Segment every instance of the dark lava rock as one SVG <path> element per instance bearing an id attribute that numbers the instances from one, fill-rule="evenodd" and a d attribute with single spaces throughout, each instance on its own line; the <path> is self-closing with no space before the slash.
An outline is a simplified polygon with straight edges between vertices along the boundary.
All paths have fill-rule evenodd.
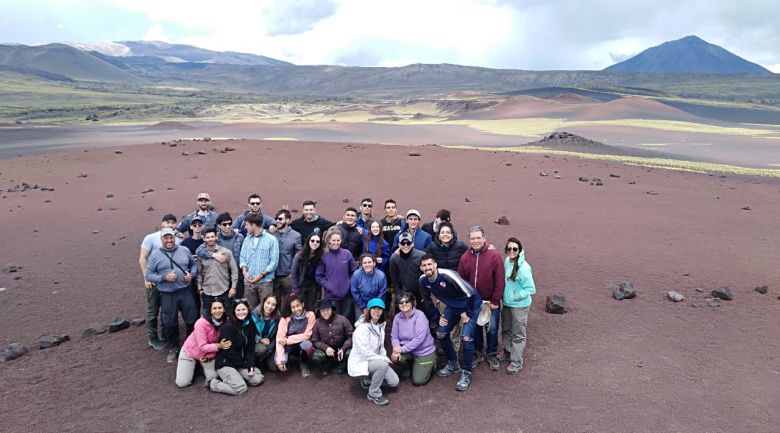
<path id="1" fill-rule="evenodd" d="M 346 203 L 350 203 L 350 199 L 346 198 L 345 198 L 341 201 L 346 204 Z"/>
<path id="2" fill-rule="evenodd" d="M 190 156 L 190 153 L 186 151 L 184 152 L 182 152 L 182 156 Z"/>
<path id="3" fill-rule="evenodd" d="M 590 180 L 586 177 L 579 177 L 579 181 L 582 182 L 587 182 Z"/>
<path id="4" fill-rule="evenodd" d="M 544 171 L 540 171 L 539 174 L 540 176 L 545 177 L 549 176 L 549 174 L 548 173 Z"/>
<path id="5" fill-rule="evenodd" d="M 595 186 L 603 186 L 603 182 L 599 179 L 598 178 L 595 182 Z"/>
<path id="6" fill-rule="evenodd" d="M 465 198 L 465 202 L 471 202 L 471 200 L 467 195 Z"/>
<path id="7" fill-rule="evenodd" d="M 621 176 L 617 174 L 610 174 L 610 177 L 614 178 L 618 178 Z"/>
<path id="8" fill-rule="evenodd" d="M 12 273 L 14 273 L 18 271 L 18 267 L 15 265 L 9 265 L 7 268 L 7 272 Z"/>
<path id="9" fill-rule="evenodd" d="M 418 157 L 422 155 L 418 152 L 411 152 L 407 155 L 413 157 Z"/>
<path id="10" fill-rule="evenodd" d="M 233 147 L 228 147 L 230 146 L 226 147 L 223 149 L 227 152 L 235 151 L 237 149 Z"/>
<path id="11" fill-rule="evenodd" d="M 510 225 L 510 223 L 507 217 L 502 215 L 502 216 L 493 221 L 497 224 L 500 225 Z"/>
<path id="12" fill-rule="evenodd" d="M 744 210 L 749 211 L 752 209 L 748 206 L 745 206 L 740 209 Z"/>
<path id="13" fill-rule="evenodd" d="M 197 151 L 197 154 L 200 155 L 205 155 L 208 154 L 204 151 Z"/>
<path id="14" fill-rule="evenodd" d="M 154 192 L 154 189 L 152 188 L 148 188 L 144 190 L 140 193 L 144 194 L 152 192 Z"/>
<path id="15" fill-rule="evenodd" d="M 62 334 L 58 335 L 51 335 L 42 337 L 39 341 L 39 348 L 44 349 L 54 347 L 59 345 L 62 343 L 70 340 L 70 337 L 66 334 Z"/>
<path id="16" fill-rule="evenodd" d="M 120 150 L 117 150 L 113 153 L 117 154 L 121 154 L 124 153 Z"/>
<path id="17" fill-rule="evenodd" d="M 82 332 L 81 337 L 85 338 L 100 334 L 107 332 L 107 327 L 94 323 L 87 328 Z"/>
<path id="18" fill-rule="evenodd" d="M 755 287 L 755 291 L 761 294 L 767 294 L 768 290 L 768 286 L 766 285 L 762 285 L 764 286 L 759 286 Z"/>
<path id="19" fill-rule="evenodd" d="M 651 191 L 653 190 L 650 191 L 646 191 L 646 194 L 651 195 L 658 195 L 659 193 L 655 191 Z"/>
<path id="20" fill-rule="evenodd" d="M 6 347 L 4 351 L 4 357 L 5 361 L 8 361 L 16 359 L 28 353 L 28 349 L 22 344 L 17 342 L 13 342 Z"/>
<path id="21" fill-rule="evenodd" d="M 712 296 L 722 300 L 727 300 L 725 301 L 733 300 L 733 295 L 729 287 L 722 287 L 722 288 L 715 290 L 711 291 Z"/>
<path id="22" fill-rule="evenodd" d="M 636 291 L 631 282 L 626 281 L 617 285 L 612 288 L 613 297 L 618 300 L 627 299 L 631 299 L 636 297 Z"/>
<path id="23" fill-rule="evenodd" d="M 141 326 L 145 324 L 145 319 L 141 318 L 137 318 L 130 321 L 130 324 L 133 326 L 137 327 Z"/>
<path id="24" fill-rule="evenodd" d="M 113 333 L 129 328 L 130 322 L 123 318 L 117 317 L 110 323 L 108 331 L 109 333 Z"/>
<path id="25" fill-rule="evenodd" d="M 113 198 L 114 196 L 114 194 L 113 193 L 109 193 L 104 197 L 109 198 Z"/>
<path id="26" fill-rule="evenodd" d="M 147 212 L 151 212 L 155 210 L 152 206 L 149 206 L 146 210 Z"/>
<path id="27" fill-rule="evenodd" d="M 545 309 L 546 312 L 552 314 L 563 314 L 567 312 L 565 304 L 565 297 L 561 294 L 554 294 L 550 296 L 547 296 L 546 300 Z"/>

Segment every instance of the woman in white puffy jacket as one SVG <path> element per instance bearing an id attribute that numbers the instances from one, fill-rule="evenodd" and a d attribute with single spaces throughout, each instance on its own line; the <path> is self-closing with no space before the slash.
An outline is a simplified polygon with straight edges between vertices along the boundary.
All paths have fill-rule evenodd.
<path id="1" fill-rule="evenodd" d="M 389 405 L 389 401 L 382 393 L 381 386 L 384 384 L 391 388 L 397 388 L 400 379 L 390 365 L 391 361 L 388 357 L 384 346 L 385 336 L 385 319 L 384 314 L 385 306 L 384 301 L 378 298 L 372 298 L 367 305 L 368 311 L 357 320 L 355 330 L 352 337 L 353 345 L 348 361 L 348 372 L 351 377 L 360 377 L 362 386 L 368 390 L 367 399 L 380 406 Z"/>

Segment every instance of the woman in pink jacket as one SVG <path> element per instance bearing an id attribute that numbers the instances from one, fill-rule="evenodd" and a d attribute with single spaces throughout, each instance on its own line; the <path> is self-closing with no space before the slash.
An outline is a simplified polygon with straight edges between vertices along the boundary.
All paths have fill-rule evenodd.
<path id="1" fill-rule="evenodd" d="M 218 300 L 213 302 L 207 315 L 199 318 L 194 325 L 194 330 L 188 337 L 179 353 L 175 383 L 178 387 L 183 388 L 189 386 L 193 380 L 196 362 L 200 362 L 206 377 L 204 385 L 208 386 L 211 380 L 217 377 L 214 361 L 218 350 L 227 350 L 231 344 L 227 339 L 218 343 L 220 327 L 225 320 L 225 309 L 223 303 Z"/>
<path id="2" fill-rule="evenodd" d="M 280 319 L 276 339 L 275 359 L 277 368 L 281 372 L 286 372 L 289 355 L 298 355 L 300 359 L 300 368 L 303 377 L 307 377 L 311 374 L 308 362 L 314 350 L 313 345 L 310 341 L 315 323 L 315 314 L 311 311 L 305 311 L 303 301 L 294 293 L 290 293 L 289 298 L 284 316 Z"/>

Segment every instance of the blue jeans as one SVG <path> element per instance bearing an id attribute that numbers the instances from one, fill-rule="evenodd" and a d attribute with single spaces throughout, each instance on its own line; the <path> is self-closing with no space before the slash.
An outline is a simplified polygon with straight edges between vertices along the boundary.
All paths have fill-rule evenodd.
<path id="1" fill-rule="evenodd" d="M 449 362 L 457 362 L 457 352 L 455 352 L 450 336 L 450 332 L 455 325 L 460 322 L 463 309 L 454 309 L 448 306 L 444 310 L 443 317 L 448 321 L 447 326 L 443 327 L 437 323 L 437 340 L 438 338 Z M 467 323 L 463 325 L 461 336 L 463 352 L 463 361 L 461 368 L 466 371 L 471 372 L 474 355 L 474 338 L 479 310 L 479 308 L 469 313 L 470 319 Z"/>
<path id="2" fill-rule="evenodd" d="M 482 353 L 484 345 L 483 334 L 483 329 L 487 334 L 487 348 L 486 353 L 489 355 L 496 354 L 498 350 L 498 328 L 500 317 L 500 308 L 491 310 L 489 326 L 477 326 L 474 340 L 475 350 L 478 353 Z"/>

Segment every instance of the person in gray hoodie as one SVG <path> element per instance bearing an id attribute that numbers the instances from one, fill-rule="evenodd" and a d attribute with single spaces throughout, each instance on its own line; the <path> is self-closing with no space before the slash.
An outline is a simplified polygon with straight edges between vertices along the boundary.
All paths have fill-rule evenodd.
<path id="1" fill-rule="evenodd" d="M 165 228 L 160 231 L 162 247 L 155 250 L 150 255 L 145 276 L 146 280 L 156 283 L 161 297 L 161 315 L 166 343 L 170 349 L 168 356 L 168 362 L 173 363 L 177 361 L 179 344 L 178 323 L 178 315 L 180 312 L 186 326 L 187 336 L 191 333 L 198 316 L 195 301 L 190 292 L 190 285 L 197 274 L 197 265 L 191 253 L 187 248 L 181 247 L 176 244 L 176 232 L 170 228 Z"/>

